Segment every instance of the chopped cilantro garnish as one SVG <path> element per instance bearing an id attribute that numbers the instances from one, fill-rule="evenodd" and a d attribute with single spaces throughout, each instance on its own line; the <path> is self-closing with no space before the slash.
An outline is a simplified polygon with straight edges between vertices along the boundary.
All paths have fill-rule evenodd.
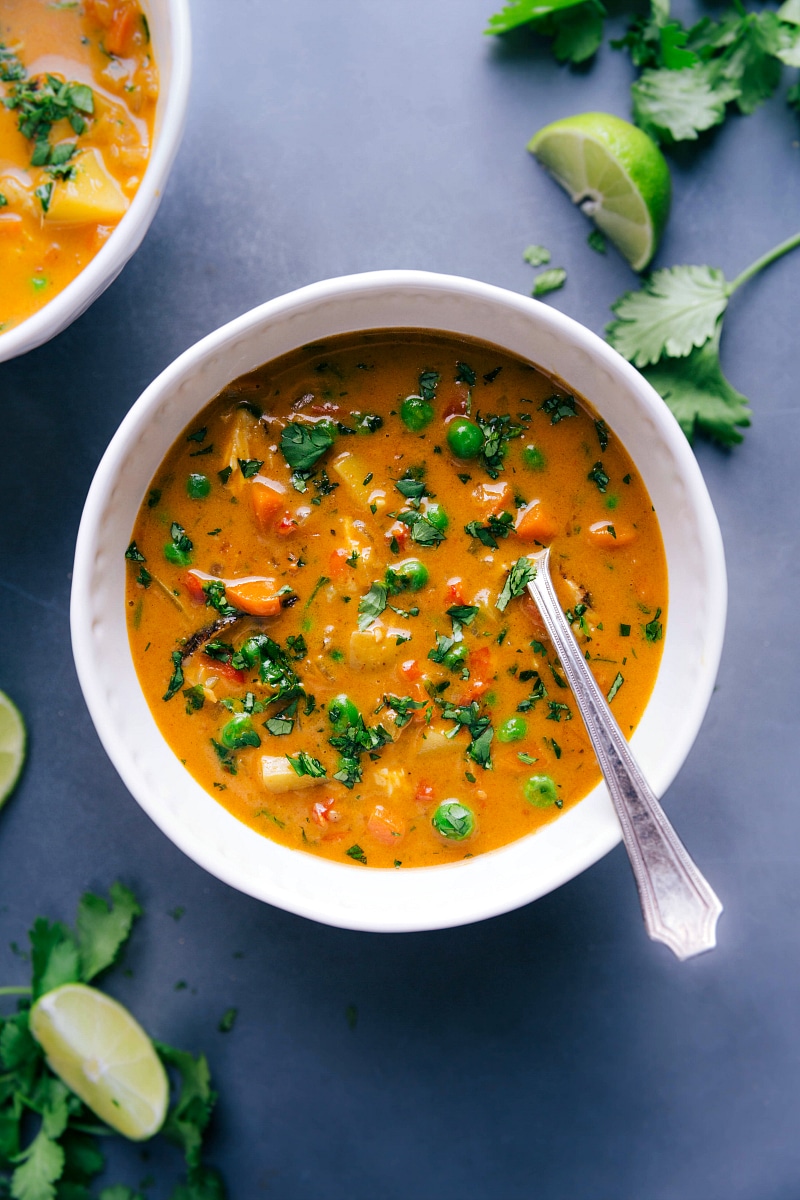
<path id="1" fill-rule="evenodd" d="M 320 762 L 305 751 L 301 750 L 295 755 L 286 755 L 287 759 L 295 772 L 299 776 L 308 776 L 314 778 L 323 778 L 326 774 L 326 769 Z"/>
<path id="2" fill-rule="evenodd" d="M 324 425 L 307 426 L 291 422 L 281 431 L 280 448 L 288 465 L 295 470 L 307 470 L 313 467 L 319 459 L 334 444 L 335 436 L 328 426 Z"/>
<path id="3" fill-rule="evenodd" d="M 358 610 L 359 614 L 358 623 L 359 630 L 366 631 L 387 607 L 388 589 L 384 583 L 376 581 L 371 584 L 369 591 L 362 598 L 359 603 Z"/>
<path id="4" fill-rule="evenodd" d="M 536 576 L 536 567 L 528 557 L 522 557 L 512 565 L 501 592 L 495 604 L 500 611 L 504 611 L 511 599 L 520 595 L 524 592 L 527 586 Z"/>

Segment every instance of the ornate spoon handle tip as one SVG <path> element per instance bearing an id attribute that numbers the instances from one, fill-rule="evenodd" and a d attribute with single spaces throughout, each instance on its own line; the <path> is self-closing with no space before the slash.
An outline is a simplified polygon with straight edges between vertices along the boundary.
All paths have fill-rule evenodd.
<path id="1" fill-rule="evenodd" d="M 584 722 L 616 810 L 639 893 L 645 924 L 650 937 L 665 943 L 681 959 L 686 959 L 716 946 L 716 925 L 723 906 L 683 846 L 636 762 L 606 700 L 589 669 L 560 606 L 549 572 L 549 549 L 530 556 L 537 568 L 535 578 L 527 584 L 557 653 Z"/>

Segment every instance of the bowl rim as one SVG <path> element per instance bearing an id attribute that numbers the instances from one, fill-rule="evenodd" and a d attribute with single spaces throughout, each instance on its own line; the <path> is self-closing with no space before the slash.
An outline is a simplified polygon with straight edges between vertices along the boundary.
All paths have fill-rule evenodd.
<path id="1" fill-rule="evenodd" d="M 246 336 L 309 306 L 369 294 L 373 290 L 444 292 L 513 307 L 572 346 L 576 344 L 626 382 L 681 467 L 681 478 L 698 524 L 703 560 L 708 568 L 707 610 L 699 681 L 685 701 L 683 736 L 671 741 L 671 754 L 648 781 L 661 796 L 682 766 L 699 732 L 715 683 L 723 646 L 727 593 L 724 551 L 718 520 L 694 454 L 671 412 L 644 377 L 595 333 L 552 307 L 499 287 L 463 277 L 411 270 L 386 270 L 343 276 L 306 285 L 262 304 L 213 331 L 182 353 L 148 386 L 123 419 L 104 454 L 88 492 L 76 543 L 70 615 L 73 651 L 79 681 L 99 738 L 129 791 L 163 832 L 196 863 L 236 889 L 301 916 L 338 927 L 375 932 L 401 932 L 445 928 L 496 916 L 545 895 L 595 863 L 622 840 L 620 829 L 604 784 L 544 829 L 571 828 L 586 801 L 600 792 L 609 815 L 601 830 L 594 829 L 591 840 L 570 848 L 559 869 L 517 890 L 513 897 L 487 895 L 481 879 L 492 874 L 492 860 L 538 836 L 543 832 L 462 863 L 419 868 L 405 872 L 367 871 L 300 853 L 303 859 L 314 863 L 335 889 L 339 871 L 361 877 L 392 874 L 395 880 L 469 869 L 475 876 L 477 894 L 455 915 L 430 914 L 424 919 L 399 907 L 392 913 L 337 909 L 286 888 L 283 879 L 243 883 L 234 865 L 212 845 L 202 845 L 162 810 L 125 750 L 100 680 L 91 612 L 91 582 L 104 510 L 130 444 L 145 427 L 160 402 L 205 365 L 215 365 Z M 247 828 L 213 800 L 214 804 L 241 828 Z M 254 832 L 258 841 L 279 845 Z M 459 334 L 440 326 L 430 330 Z M 217 394 L 212 391 L 195 412 Z M 390 328 L 385 321 L 370 328 Z M 242 372 L 231 368 L 230 379 Z M 298 852 L 278 847 L 291 856 Z"/>
<path id="2" fill-rule="evenodd" d="M 159 115 L 159 127 L 144 175 L 127 211 L 102 247 L 71 282 L 40 309 L 9 330 L 0 334 L 0 362 L 8 361 L 42 345 L 64 330 L 86 310 L 113 281 L 140 245 L 154 217 L 182 138 L 187 113 L 191 76 L 192 45 L 189 0 L 155 0 L 164 4 L 170 25 L 169 84 L 163 109 Z M 151 9 L 154 0 L 143 0 L 144 7 Z M 165 74 L 159 51 L 159 70 Z"/>

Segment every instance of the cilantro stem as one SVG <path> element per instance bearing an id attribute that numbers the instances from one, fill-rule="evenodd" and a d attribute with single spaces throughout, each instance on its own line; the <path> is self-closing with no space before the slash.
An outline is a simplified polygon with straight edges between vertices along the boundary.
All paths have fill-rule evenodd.
<path id="1" fill-rule="evenodd" d="M 0 996 L 9 995 L 30 995 L 33 989 L 29 986 L 19 985 L 17 986 L 12 986 L 0 987 Z"/>
<path id="2" fill-rule="evenodd" d="M 797 233 L 771 250 L 753 263 L 731 282 L 728 285 L 728 294 L 732 295 L 740 286 L 748 281 L 766 267 L 776 260 L 800 245 L 800 233 Z"/>

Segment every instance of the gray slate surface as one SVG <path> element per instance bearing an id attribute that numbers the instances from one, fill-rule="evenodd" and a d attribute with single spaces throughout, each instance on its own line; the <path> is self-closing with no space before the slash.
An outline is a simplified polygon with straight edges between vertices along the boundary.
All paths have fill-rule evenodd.
<path id="1" fill-rule="evenodd" d="M 95 307 L 50 345 L 0 368 L 5 454 L 0 480 L 0 686 L 15 696 L 31 726 L 31 758 L 21 787 L 0 818 L 0 954 L 3 982 L 18 982 L 27 970 L 11 952 L 38 913 L 71 920 L 81 890 L 104 890 L 118 876 L 135 888 L 148 913 L 109 986 L 162 1039 L 208 1053 L 220 1099 L 209 1151 L 226 1176 L 232 1200 L 445 1200 L 618 1200 L 794 1200 L 800 1186 L 798 875 L 797 712 L 797 310 L 800 257 L 785 259 L 734 299 L 722 354 L 730 380 L 754 401 L 754 427 L 733 455 L 700 446 L 697 453 L 721 521 L 729 559 L 730 611 L 720 682 L 698 742 L 666 801 L 668 812 L 726 904 L 717 952 L 683 966 L 644 936 L 629 868 L 621 848 L 563 889 L 520 911 L 476 926 L 438 933 L 382 937 L 327 929 L 250 900 L 204 874 L 167 841 L 130 798 L 98 744 L 77 686 L 67 632 L 73 540 L 92 473 L 120 419 L 149 381 L 195 339 L 261 301 L 317 279 L 372 268 L 411 267 L 467 275 L 527 293 L 533 278 L 521 252 L 532 241 L 548 245 L 570 280 L 549 302 L 601 333 L 612 301 L 635 280 L 618 256 L 599 257 L 586 247 L 587 223 L 524 151 L 525 142 L 545 121 L 594 108 L 628 115 L 629 63 L 607 47 L 587 70 L 560 69 L 524 35 L 501 45 L 480 34 L 492 4 L 481 0 L 225 0 L 194 0 L 195 72 L 187 133 L 160 212 L 140 252 Z M 656 265 L 708 261 L 731 276 L 798 228 L 798 125 L 780 98 L 673 157 L 674 213 Z M 151 1170 L 159 1179 L 148 1195 L 160 1200 L 178 1166 L 171 1150 L 116 1150 L 114 1177 L 135 1184 Z M 220 1034 L 216 1024 L 230 1005 L 240 1010 L 233 1032 Z"/>

